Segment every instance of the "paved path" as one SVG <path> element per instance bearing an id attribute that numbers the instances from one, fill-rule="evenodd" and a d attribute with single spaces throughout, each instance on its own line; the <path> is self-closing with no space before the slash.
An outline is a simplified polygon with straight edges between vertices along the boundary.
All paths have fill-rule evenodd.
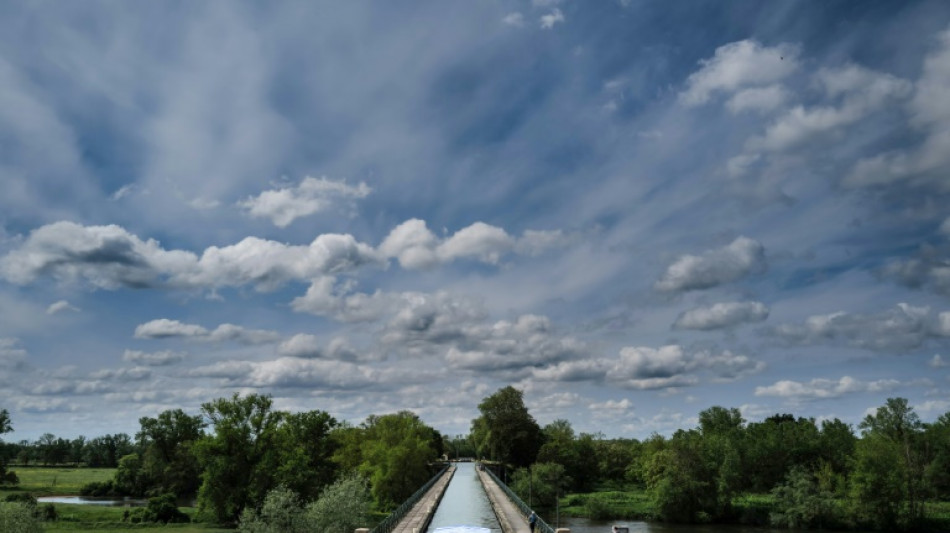
<path id="1" fill-rule="evenodd" d="M 392 531 L 392 533 L 424 533 L 425 529 L 428 525 L 456 469 L 456 465 L 451 465 L 443 475 L 413 507 Z"/>
<path id="2" fill-rule="evenodd" d="M 520 509 L 510 500 L 506 494 L 488 474 L 480 469 L 475 469 L 478 475 L 486 492 L 504 533 L 531 533 L 529 525 L 527 521 L 527 517 L 522 514 Z"/>

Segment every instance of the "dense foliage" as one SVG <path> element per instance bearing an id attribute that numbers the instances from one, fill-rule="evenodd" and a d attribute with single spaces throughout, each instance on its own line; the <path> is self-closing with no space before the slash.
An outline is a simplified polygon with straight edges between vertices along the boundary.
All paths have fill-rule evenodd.
<path id="1" fill-rule="evenodd" d="M 275 410 L 270 397 L 255 394 L 218 399 L 204 404 L 198 416 L 175 409 L 142 419 L 134 441 L 124 434 L 68 440 L 45 434 L 34 443 L 4 444 L 0 468 L 5 480 L 16 479 L 5 463 L 11 458 L 51 464 L 115 465 L 114 478 L 86 486 L 85 493 L 151 496 L 148 507 L 129 512 L 128 522 L 184 520 L 174 504 L 177 497 L 196 497 L 203 515 L 220 524 L 239 524 L 243 531 L 351 530 L 366 523 L 368 511 L 388 511 L 403 501 L 430 478 L 440 455 L 494 459 L 518 494 L 534 507 L 553 507 L 564 498 L 593 517 L 610 518 L 618 497 L 649 506 L 639 517 L 681 522 L 738 522 L 794 528 L 925 529 L 933 525 L 935 502 L 950 502 L 950 412 L 924 424 L 905 399 L 891 398 L 854 428 L 838 419 L 820 421 L 780 413 L 755 422 L 745 421 L 738 409 L 715 406 L 699 412 L 697 427 L 644 439 L 606 439 L 601 435 L 576 433 L 568 420 L 558 419 L 541 428 L 526 408 L 521 390 L 506 387 L 483 399 L 469 435 L 444 436 L 409 411 L 370 416 L 358 426 L 340 423 L 323 410 L 294 413 Z M 2 508 L 4 520 L 31 523 L 16 505 Z M 8 413 L 0 409 L 0 434 L 12 429 Z M 577 493 L 601 492 L 579 501 Z"/>

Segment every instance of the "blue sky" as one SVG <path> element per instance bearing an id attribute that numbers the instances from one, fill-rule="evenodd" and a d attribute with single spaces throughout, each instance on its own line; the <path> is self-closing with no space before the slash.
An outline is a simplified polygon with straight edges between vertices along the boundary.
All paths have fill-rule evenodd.
<path id="1" fill-rule="evenodd" d="M 235 392 L 272 394 L 282 410 L 321 409 L 355 424 L 369 416 L 408 408 L 445 434 L 467 433 L 480 399 L 509 384 L 520 388 L 539 423 L 568 418 L 576 430 L 639 438 L 694 425 L 696 413 L 712 405 L 739 407 L 750 421 L 781 412 L 856 422 L 890 396 L 907 397 L 925 421 L 950 410 L 950 6 L 945 2 L 691 2 L 500 0 L 481 2 L 324 2 L 0 3 L 0 407 L 9 409 L 15 430 L 7 439 L 136 432 L 138 419 L 174 407 L 197 413 L 200 403 Z"/>

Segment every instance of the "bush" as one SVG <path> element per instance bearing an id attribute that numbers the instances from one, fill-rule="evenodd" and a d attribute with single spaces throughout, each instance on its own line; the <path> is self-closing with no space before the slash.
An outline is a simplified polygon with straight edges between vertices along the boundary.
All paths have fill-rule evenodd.
<path id="1" fill-rule="evenodd" d="M 240 518 L 238 530 L 243 533 L 302 533 L 310 530 L 304 522 L 303 512 L 297 495 L 291 490 L 283 486 L 272 490 L 266 495 L 260 512 L 255 512 L 249 508 L 245 508 Z"/>
<path id="2" fill-rule="evenodd" d="M 39 521 L 34 515 L 34 509 L 31 505 L 20 502 L 4 502 L 0 504 L 0 531 L 7 533 L 41 533 L 43 529 Z"/>
<path id="3" fill-rule="evenodd" d="M 608 502 L 601 498 L 593 496 L 587 499 L 584 505 L 587 517 L 592 520 L 605 520 L 613 518 L 616 518 Z"/>
<path id="4" fill-rule="evenodd" d="M 8 494 L 4 499 L 5 502 L 14 502 L 26 504 L 34 508 L 37 504 L 37 499 L 30 493 L 15 493 L 13 494 Z"/>
<path id="5" fill-rule="evenodd" d="M 117 496 L 114 486 L 113 480 L 106 480 L 108 481 L 96 482 L 91 482 L 84 485 L 80 488 L 80 495 L 83 496 L 96 497 Z"/>
<path id="6" fill-rule="evenodd" d="M 165 494 L 149 499 L 146 507 L 135 508 L 125 514 L 123 519 L 131 523 L 176 523 L 189 522 L 190 518 L 178 509 L 174 494 Z"/>

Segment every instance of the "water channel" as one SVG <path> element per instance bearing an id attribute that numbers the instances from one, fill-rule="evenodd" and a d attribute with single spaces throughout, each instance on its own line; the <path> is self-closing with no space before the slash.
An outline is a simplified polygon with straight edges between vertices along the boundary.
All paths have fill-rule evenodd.
<path id="1" fill-rule="evenodd" d="M 493 533 L 501 533 L 501 528 L 485 492 L 477 476 L 474 463 L 463 463 L 456 463 L 457 469 L 444 494 L 441 502 L 436 510 L 429 527 L 429 531 L 438 527 L 457 526 L 464 525 L 490 528 Z"/>

